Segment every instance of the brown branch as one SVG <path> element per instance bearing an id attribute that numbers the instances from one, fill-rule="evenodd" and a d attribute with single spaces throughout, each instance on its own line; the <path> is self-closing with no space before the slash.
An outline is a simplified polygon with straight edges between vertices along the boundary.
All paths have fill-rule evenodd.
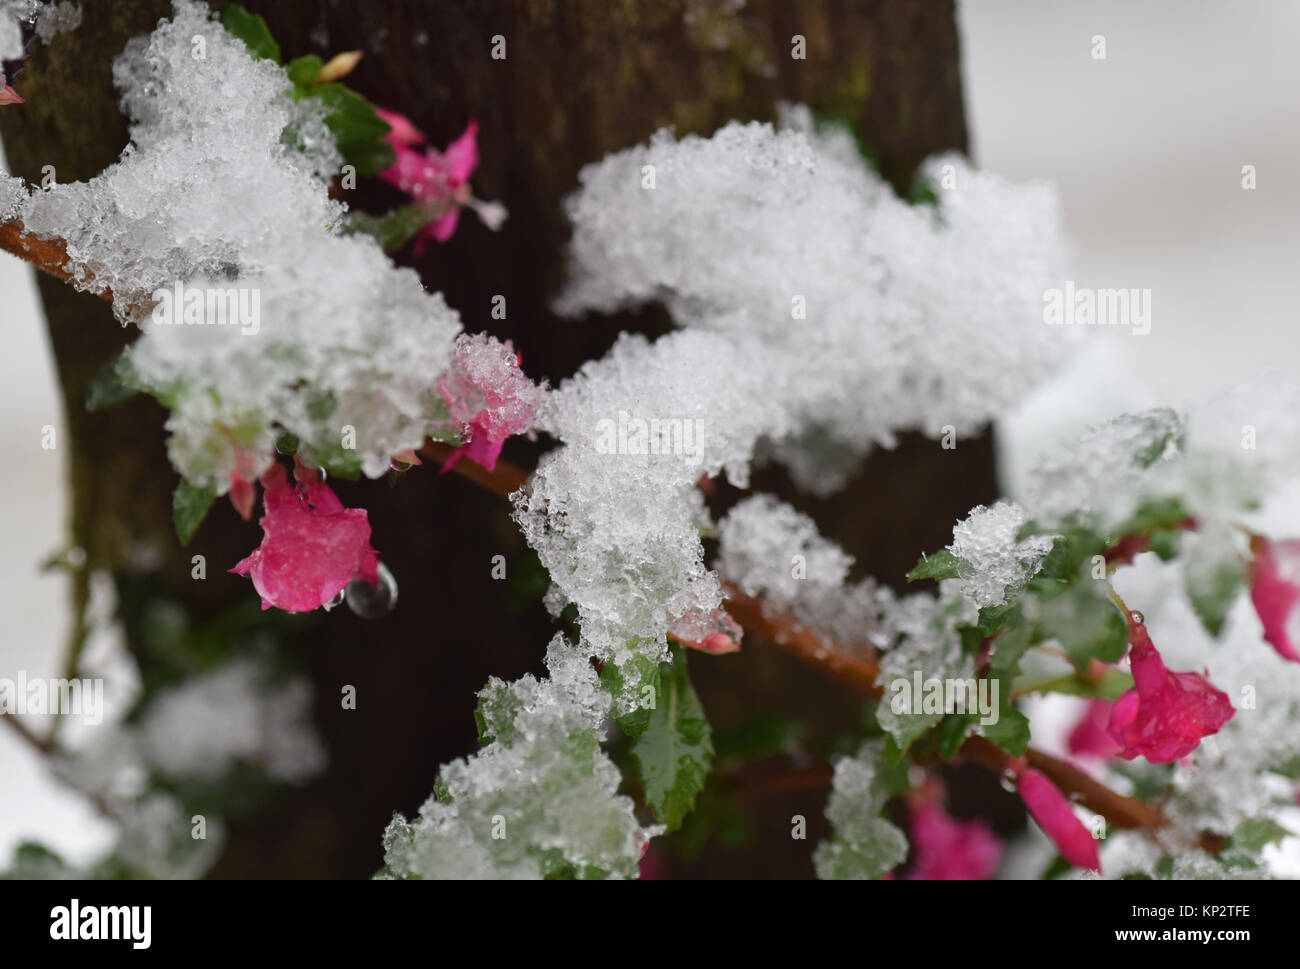
<path id="1" fill-rule="evenodd" d="M 0 223 L 0 250 L 6 251 L 31 264 L 37 269 L 66 282 L 83 287 L 92 277 L 88 276 L 78 285 L 71 267 L 71 261 L 67 255 L 65 243 L 59 239 L 47 240 L 40 239 L 27 232 L 20 221 L 13 220 Z M 105 289 L 96 294 L 110 301 L 114 298 L 111 290 Z"/>
<path id="2" fill-rule="evenodd" d="M 836 644 L 828 644 L 788 613 L 778 612 L 760 600 L 747 595 L 731 583 L 723 581 L 723 592 L 727 610 L 744 630 L 754 632 L 762 638 L 798 659 L 874 698 L 880 698 L 884 689 L 875 685 L 879 670 L 877 663 L 851 658 Z"/>

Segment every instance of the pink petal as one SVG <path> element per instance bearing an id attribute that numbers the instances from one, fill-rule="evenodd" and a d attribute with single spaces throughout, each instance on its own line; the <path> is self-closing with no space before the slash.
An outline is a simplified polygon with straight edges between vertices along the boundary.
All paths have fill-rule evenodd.
<path id="1" fill-rule="evenodd" d="M 1272 542 L 1260 536 L 1255 536 L 1251 543 L 1255 556 L 1251 568 L 1251 599 L 1264 628 L 1264 639 L 1285 659 L 1300 663 L 1300 651 L 1292 636 L 1293 632 L 1300 633 L 1300 629 L 1291 630 L 1290 626 L 1298 620 L 1295 610 L 1300 598 L 1300 539 Z"/>
<path id="2" fill-rule="evenodd" d="M 309 611 L 330 602 L 357 576 L 377 583 L 377 560 L 370 544 L 371 531 L 366 510 L 345 508 L 332 490 L 312 474 L 305 474 L 301 489 L 289 483 L 283 467 L 276 464 L 263 477 L 265 513 L 260 521 L 264 534 L 260 546 L 229 571 L 250 577 L 266 608 L 273 606 L 291 612 Z"/>
<path id="3" fill-rule="evenodd" d="M 0 91 L 0 105 L 25 103 L 25 99 L 21 97 L 11 85 L 4 84 Z"/>
<path id="4" fill-rule="evenodd" d="M 1002 845 L 988 824 L 982 820 L 962 821 L 952 818 L 938 804 L 924 804 L 912 809 L 910 821 L 911 838 L 916 857 L 915 867 L 905 876 L 908 880 L 983 880 L 991 877 L 1001 857 Z"/>
<path id="5" fill-rule="evenodd" d="M 389 125 L 391 130 L 385 137 L 395 146 L 407 146 L 423 143 L 428 139 L 405 115 L 377 107 L 374 112 Z"/>
<path id="6" fill-rule="evenodd" d="M 443 182 L 438 178 L 439 172 L 431 167 L 428 157 L 424 153 L 399 145 L 394 146 L 395 160 L 393 164 L 379 172 L 379 177 L 400 190 L 416 197 L 430 196 Z M 443 196 L 450 196 L 450 190 L 442 186 L 439 190 Z"/>
<path id="7" fill-rule="evenodd" d="M 463 457 L 467 457 L 489 471 L 493 471 L 503 447 L 504 439 L 492 441 L 486 433 L 476 431 L 470 442 L 455 449 L 450 453 L 442 468 L 441 473 L 446 473 Z"/>
<path id="8" fill-rule="evenodd" d="M 725 609 L 717 608 L 705 616 L 699 614 L 683 616 L 670 621 L 668 635 L 682 645 L 713 655 L 722 655 L 739 651 L 743 633 L 742 627 Z"/>
<path id="9" fill-rule="evenodd" d="M 476 140 L 478 128 L 476 120 L 471 119 L 462 135 L 449 144 L 442 156 L 447 171 L 454 184 L 467 182 L 478 165 L 479 157 Z"/>
<path id="10" fill-rule="evenodd" d="M 253 483 L 245 479 L 236 471 L 230 473 L 231 483 L 229 494 L 232 505 L 244 521 L 250 520 L 256 497 L 256 493 Z"/>
<path id="11" fill-rule="evenodd" d="M 453 208 L 444 215 L 430 223 L 422 231 L 421 236 L 427 235 L 441 243 L 449 240 L 457 229 L 460 212 L 459 208 Z"/>
<path id="12" fill-rule="evenodd" d="M 1114 704 L 1110 701 L 1100 698 L 1093 698 L 1088 703 L 1083 715 L 1069 734 L 1067 745 L 1070 753 L 1079 756 L 1093 756 L 1107 758 L 1114 756 L 1120 748 L 1106 730 Z"/>
<path id="13" fill-rule="evenodd" d="M 1032 817 L 1056 845 L 1067 862 L 1081 868 L 1100 871 L 1099 855 L 1096 840 L 1075 815 L 1068 799 L 1044 774 L 1034 768 L 1026 768 L 1019 776 L 1019 793 Z"/>
<path id="14" fill-rule="evenodd" d="M 1152 763 L 1172 763 L 1195 750 L 1202 738 L 1218 731 L 1235 713 L 1227 695 L 1216 688 L 1200 673 L 1169 671 L 1151 641 L 1143 624 L 1130 619 L 1131 650 L 1129 659 L 1136 686 L 1116 700 L 1107 732 L 1122 747 L 1117 756 L 1127 759 L 1143 756 Z"/>

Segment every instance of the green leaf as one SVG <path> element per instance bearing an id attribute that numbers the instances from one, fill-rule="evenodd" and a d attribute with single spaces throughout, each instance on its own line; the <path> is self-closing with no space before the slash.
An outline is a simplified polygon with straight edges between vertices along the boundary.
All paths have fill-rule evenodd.
<path id="1" fill-rule="evenodd" d="M 644 698 L 648 694 L 644 691 L 649 690 L 649 702 L 624 715 L 615 717 L 615 721 L 628 737 L 635 740 L 641 736 L 651 724 L 655 712 L 662 698 L 661 694 L 662 670 L 670 664 L 660 664 L 634 649 L 631 659 L 622 664 L 608 662 L 602 667 L 600 676 L 602 687 L 614 697 L 622 696 L 630 680 Z"/>
<path id="2" fill-rule="evenodd" d="M 85 404 L 86 410 L 92 412 L 104 409 L 126 400 L 141 392 L 130 364 L 128 351 L 123 351 L 102 367 L 91 381 L 87 391 Z"/>
<path id="3" fill-rule="evenodd" d="M 416 202 L 396 208 L 380 216 L 358 211 L 347 213 L 345 232 L 349 234 L 362 233 L 374 237 L 381 245 L 385 252 L 391 253 L 400 249 L 431 221 L 429 210 Z"/>
<path id="4" fill-rule="evenodd" d="M 1090 563 L 1094 556 L 1102 554 L 1106 546 L 1104 538 L 1090 529 L 1081 528 L 1068 531 L 1056 538 L 1052 548 L 1044 558 L 1034 579 L 1026 587 L 1038 595 L 1049 595 L 1063 590 L 1074 583 L 1085 563 Z"/>
<path id="5" fill-rule="evenodd" d="M 883 755 L 887 763 L 891 765 L 897 764 L 910 747 L 918 740 L 941 722 L 943 713 L 906 713 L 898 714 L 893 712 L 887 697 L 875 708 L 878 721 L 888 736 Z M 912 701 L 919 706 L 922 700 L 915 697 Z"/>
<path id="6" fill-rule="evenodd" d="M 298 88 L 303 89 L 309 88 L 315 81 L 323 65 L 322 59 L 313 53 L 293 59 L 286 67 L 289 78 Z"/>
<path id="7" fill-rule="evenodd" d="M 998 720 L 982 727 L 984 736 L 1001 749 L 1015 756 L 1022 756 L 1031 738 L 1030 724 L 1028 718 L 1015 707 L 1007 706 L 998 711 Z"/>
<path id="8" fill-rule="evenodd" d="M 394 162 L 396 157 L 392 147 L 384 138 L 392 129 L 375 111 L 372 105 L 363 96 L 338 82 L 331 82 L 313 87 L 306 96 L 319 99 L 325 107 L 324 121 L 334 135 L 336 144 L 347 163 L 352 164 L 360 175 L 374 174 Z"/>
<path id="9" fill-rule="evenodd" d="M 197 486 L 182 478 L 173 494 L 173 519 L 177 535 L 182 545 L 188 545 L 216 498 L 215 489 L 210 486 Z"/>
<path id="10" fill-rule="evenodd" d="M 1278 843 L 1288 837 L 1292 837 L 1295 834 L 1271 818 L 1251 818 L 1241 822 L 1234 831 L 1231 837 L 1229 846 L 1232 850 L 1245 852 L 1251 855 L 1258 855 L 1267 846 Z"/>
<path id="11" fill-rule="evenodd" d="M 1186 533 L 1183 528 L 1166 528 L 1153 531 L 1149 537 L 1148 549 L 1153 552 L 1163 561 L 1170 561 L 1178 555 L 1183 537 Z"/>
<path id="12" fill-rule="evenodd" d="M 1057 640 L 1079 672 L 1085 671 L 1093 658 L 1109 663 L 1119 661 L 1127 647 L 1127 623 L 1113 603 L 1101 592 L 1099 584 L 1085 574 L 1057 596 L 1039 601 L 1036 618 L 1044 637 Z"/>
<path id="13" fill-rule="evenodd" d="M 1244 562 L 1234 555 L 1213 563 L 1199 562 L 1195 560 L 1187 561 L 1184 571 L 1185 588 L 1194 611 L 1207 631 L 1215 638 L 1220 634 L 1228 613 L 1235 602 L 1246 580 L 1247 572 Z"/>
<path id="14" fill-rule="evenodd" d="M 978 716 L 974 714 L 951 714 L 946 716 L 935 731 L 938 751 L 943 761 L 949 761 L 954 757 L 964 742 L 972 724 L 978 721 Z"/>
<path id="15" fill-rule="evenodd" d="M 977 627 L 984 636 L 991 636 L 1005 626 L 1014 624 L 1019 616 L 1019 605 L 1015 602 L 1009 602 L 999 606 L 990 606 L 981 608 L 978 614 Z"/>
<path id="16" fill-rule="evenodd" d="M 944 579 L 957 577 L 960 560 L 951 552 L 946 549 L 942 549 L 930 555 L 923 555 L 921 559 L 906 577 L 908 582 L 924 579 Z"/>
<path id="17" fill-rule="evenodd" d="M 1134 514 L 1118 531 L 1118 537 L 1136 534 L 1144 534 L 1169 527 L 1186 520 L 1189 516 L 1180 499 L 1173 497 L 1144 500 Z"/>
<path id="18" fill-rule="evenodd" d="M 1005 630 L 992 641 L 989 662 L 989 676 L 1003 681 L 1003 691 L 1005 695 L 1010 680 L 1014 678 L 1021 658 L 1032 642 L 1033 626 L 1023 621 Z"/>
<path id="19" fill-rule="evenodd" d="M 1300 780 L 1300 753 L 1292 755 L 1288 760 L 1270 769 L 1274 772 L 1293 780 Z"/>
<path id="20" fill-rule="evenodd" d="M 684 648 L 672 647 L 672 662 L 660 665 L 660 686 L 656 704 L 643 731 L 632 746 L 631 753 L 637 765 L 647 802 L 658 820 L 670 830 L 678 828 L 704 786 L 713 757 L 710 726 L 689 679 Z"/>
<path id="21" fill-rule="evenodd" d="M 223 10 L 220 18 L 223 28 L 244 42 L 255 56 L 280 63 L 281 55 L 279 46 L 272 36 L 265 21 L 260 15 L 254 14 L 238 3 L 231 3 Z"/>

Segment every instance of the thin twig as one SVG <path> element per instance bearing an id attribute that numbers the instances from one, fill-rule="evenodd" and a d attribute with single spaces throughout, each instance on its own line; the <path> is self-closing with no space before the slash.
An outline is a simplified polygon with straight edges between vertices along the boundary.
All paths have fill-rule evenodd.
<path id="1" fill-rule="evenodd" d="M 0 710 L 0 721 L 9 725 L 25 742 L 43 755 L 48 755 L 54 753 L 54 747 L 51 740 L 42 738 L 35 734 L 17 715 L 7 711 Z"/>

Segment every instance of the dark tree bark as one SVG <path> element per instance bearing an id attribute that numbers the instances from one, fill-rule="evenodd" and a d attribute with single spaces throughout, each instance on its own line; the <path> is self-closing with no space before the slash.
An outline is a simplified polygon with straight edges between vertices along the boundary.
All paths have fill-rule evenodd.
<path id="1" fill-rule="evenodd" d="M 771 119 L 778 99 L 808 102 L 816 112 L 848 118 L 870 142 L 882 171 L 900 189 L 926 154 L 966 146 L 952 1 L 753 0 L 737 13 L 720 0 L 491 0 L 318 3 L 313 0 L 263 0 L 246 4 L 265 16 L 286 57 L 361 48 L 367 53 L 349 82 L 378 104 L 403 111 L 441 145 L 478 118 L 482 159 L 475 193 L 507 204 L 510 222 L 496 235 L 467 218 L 455 238 L 415 263 L 429 289 L 441 289 L 469 329 L 514 340 L 529 374 L 559 380 L 607 349 L 621 328 L 661 334 L 668 322 L 658 309 L 575 323 L 553 317 L 546 302 L 562 279 L 566 226 L 561 205 L 582 166 L 672 123 L 679 132 L 709 132 L 730 119 Z M 291 628 L 286 643 L 304 662 L 318 688 L 317 719 L 332 758 L 327 775 L 234 829 L 216 876 L 366 877 L 381 865 L 380 833 L 394 810 L 412 814 L 430 793 L 438 764 L 474 750 L 473 697 L 488 677 L 537 672 L 553 625 L 537 603 L 514 614 L 503 608 L 504 584 L 489 578 L 493 554 L 517 563 L 526 550 L 503 505 L 462 479 L 424 467 L 392 487 L 385 480 L 338 485 L 345 503 L 369 508 L 377 546 L 402 587 L 400 603 L 389 617 L 366 623 L 341 610 Z M 259 531 L 220 502 L 189 548 L 180 549 L 172 529 L 170 493 L 177 479 L 165 457 L 162 408 L 142 399 L 90 414 L 83 406 L 91 377 L 133 336 L 116 325 L 103 302 L 44 277 L 40 282 L 63 393 L 74 541 L 88 550 L 88 569 L 108 569 L 132 603 L 170 596 L 199 618 L 254 594 L 246 582 L 223 572 L 258 542 Z M 127 138 L 111 84 L 110 63 L 129 37 L 145 33 L 170 10 L 166 0 L 83 0 L 83 26 L 36 51 L 19 84 L 28 104 L 0 112 L 0 125 L 13 172 L 38 181 L 42 165 L 53 164 L 60 181 L 89 178 L 116 159 Z M 894 452 L 874 455 L 848 490 L 818 503 L 798 494 L 779 471 L 764 471 L 757 485 L 794 499 L 858 557 L 861 569 L 896 583 L 923 550 L 947 543 L 952 521 L 996 491 L 988 436 L 948 451 L 911 436 Z M 692 657 L 692 672 L 715 727 L 724 728 L 759 710 L 781 710 L 809 719 L 815 738 L 855 723 L 860 700 L 754 641 L 735 657 Z M 744 854 L 711 849 L 698 866 L 676 865 L 676 874 L 808 875 L 825 791 L 771 798 L 753 806 L 759 840 Z M 384 185 L 365 185 L 348 201 L 376 211 L 395 200 Z M 529 467 L 549 444 L 511 441 L 505 456 Z M 809 841 L 790 841 L 789 816 L 809 818 Z M 190 556 L 200 552 L 210 563 L 206 581 L 190 580 Z M 337 699 L 345 683 L 357 687 L 358 710 L 341 711 Z M 489 318 L 494 295 L 507 297 L 508 320 Z M 806 60 L 790 56 L 795 34 L 806 37 Z M 489 56 L 495 34 L 506 39 L 506 59 Z M 147 643 L 130 643 L 143 666 L 152 662 Z"/>

